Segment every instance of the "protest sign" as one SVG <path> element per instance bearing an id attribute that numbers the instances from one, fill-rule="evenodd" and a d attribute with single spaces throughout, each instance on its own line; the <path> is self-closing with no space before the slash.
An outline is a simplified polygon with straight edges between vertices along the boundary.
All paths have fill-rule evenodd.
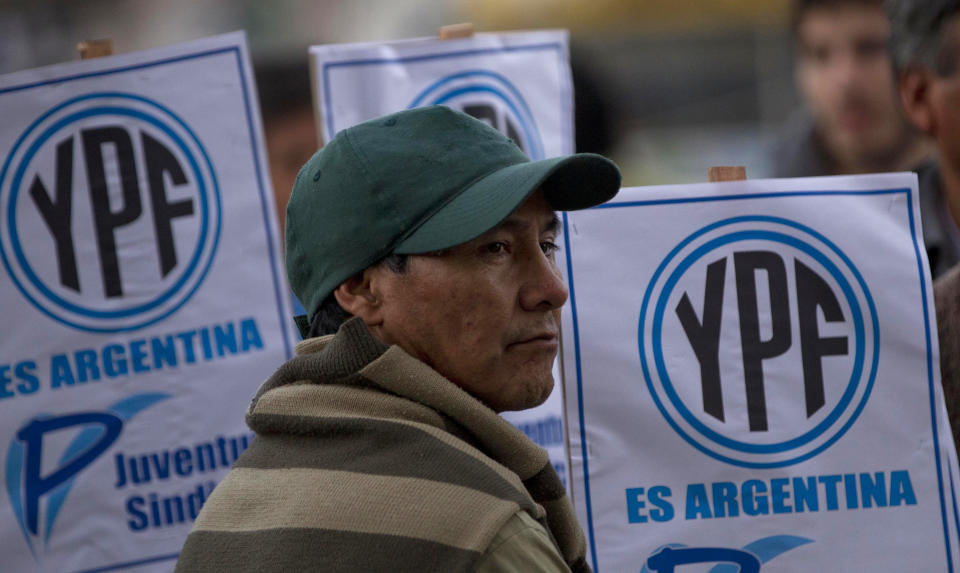
<path id="1" fill-rule="evenodd" d="M 916 177 L 912 174 L 755 181 L 624 189 L 611 204 L 564 215 L 565 266 L 572 300 L 565 310 L 563 352 L 568 397 L 574 500 L 589 542 L 589 558 L 596 571 L 690 572 L 857 571 L 953 571 L 958 565 L 957 461 L 943 403 L 929 272 L 921 238 Z"/>
<path id="2" fill-rule="evenodd" d="M 0 551 L 3 571 L 55 571 L 170 570 L 200 506 L 253 436 L 243 423 L 246 406 L 261 382 L 291 354 L 295 339 L 262 143 L 261 129 L 244 34 L 236 33 L 162 49 L 53 66 L 0 77 L 0 259 L 0 290 L 6 334 L 0 339 L 0 449 L 4 468 L 0 498 Z"/>
<path id="3" fill-rule="evenodd" d="M 323 141 L 329 141 L 338 131 L 364 121 L 395 111 L 429 105 L 444 105 L 462 111 L 489 123 L 511 138 L 534 160 L 569 154 L 574 151 L 571 71 L 569 62 L 567 33 L 563 30 L 488 34 L 450 40 L 418 39 L 394 42 L 312 46 L 310 55 L 319 134 Z M 563 423 L 563 398 L 557 382 L 557 391 L 540 407 L 521 412 L 507 412 L 504 416 L 547 450 L 559 474 L 565 479 L 567 470 Z"/>

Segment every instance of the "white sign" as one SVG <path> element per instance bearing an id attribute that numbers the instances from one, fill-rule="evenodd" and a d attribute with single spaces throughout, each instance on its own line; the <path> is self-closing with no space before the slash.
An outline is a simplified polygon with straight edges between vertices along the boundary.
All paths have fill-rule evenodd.
<path id="1" fill-rule="evenodd" d="M 572 84 L 566 31 L 538 31 L 478 35 L 456 40 L 419 39 L 379 44 L 353 44 L 314 46 L 310 48 L 311 68 L 317 105 L 318 131 L 322 141 L 329 141 L 339 130 L 388 113 L 428 105 L 446 105 L 485 121 L 510 137 L 534 160 L 574 153 Z M 568 474 L 564 444 L 563 403 L 558 376 L 557 390 L 543 406 L 522 412 L 508 412 L 504 416 L 547 450 L 561 478 L 566 479 Z"/>
<path id="2" fill-rule="evenodd" d="M 595 571 L 689 572 L 860 571 L 953 571 L 960 566 L 956 491 L 957 463 L 940 387 L 937 342 L 928 267 L 921 238 L 915 174 L 757 181 L 625 189 L 609 205 L 564 215 L 565 268 L 573 295 L 564 316 L 564 352 L 575 500 Z"/>
<path id="3" fill-rule="evenodd" d="M 0 498 L 0 551 L 3 571 L 57 571 L 170 570 L 202 502 L 252 438 L 242 416 L 258 385 L 290 354 L 295 340 L 263 148 L 261 129 L 244 34 L 236 33 L 169 48 L 59 65 L 0 77 L 0 259 L 0 296 L 6 333 L 0 340 L 0 452 L 4 468 Z"/>

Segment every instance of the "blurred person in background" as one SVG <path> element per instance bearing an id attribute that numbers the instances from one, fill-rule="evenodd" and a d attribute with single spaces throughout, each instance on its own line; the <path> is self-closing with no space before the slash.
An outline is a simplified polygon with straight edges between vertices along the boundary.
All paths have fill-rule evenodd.
<path id="1" fill-rule="evenodd" d="M 299 62 L 276 61 L 257 64 L 255 71 L 263 122 L 271 179 L 280 226 L 280 236 L 284 233 L 284 214 L 289 197 L 299 170 L 319 147 L 314 116 L 309 74 L 306 58 Z"/>
<path id="2" fill-rule="evenodd" d="M 260 63 L 255 68 L 260 106 L 263 119 L 265 143 L 279 226 L 280 237 L 284 236 L 286 206 L 299 170 L 319 147 L 311 92 L 309 72 L 305 58 L 298 63 L 291 61 L 276 61 Z M 302 305 L 292 292 L 290 297 L 295 315 L 306 313 Z"/>
<path id="3" fill-rule="evenodd" d="M 923 231 L 932 273 L 935 278 L 957 263 L 960 252 L 960 136 L 960 31 L 957 14 L 960 9 L 960 0 L 887 1 L 892 24 L 890 48 L 904 111 L 909 120 L 936 143 L 939 159 L 929 159 L 921 164 L 917 170 L 920 182 Z"/>
<path id="4" fill-rule="evenodd" d="M 775 177 L 795 177 L 897 171 L 915 167 L 929 152 L 929 144 L 906 121 L 899 106 L 887 48 L 890 26 L 881 0 L 797 0 L 793 6 L 792 27 L 794 42 L 796 84 L 805 108 L 793 117 L 774 152 L 773 165 Z"/>
<path id="5" fill-rule="evenodd" d="M 955 444 L 960 443 L 960 314 L 960 266 L 956 265 L 960 244 L 960 109 L 960 0 L 887 0 L 886 5 L 892 24 L 890 47 L 904 110 L 911 121 L 936 142 L 940 160 L 928 162 L 919 170 L 924 233 L 934 230 L 939 233 L 940 244 L 939 259 L 930 258 L 931 266 L 936 277 L 935 263 L 942 268 L 949 263 L 954 266 L 933 283 L 939 337 L 942 381 L 949 420 L 953 431 Z M 925 201 L 927 212 L 923 214 Z"/>

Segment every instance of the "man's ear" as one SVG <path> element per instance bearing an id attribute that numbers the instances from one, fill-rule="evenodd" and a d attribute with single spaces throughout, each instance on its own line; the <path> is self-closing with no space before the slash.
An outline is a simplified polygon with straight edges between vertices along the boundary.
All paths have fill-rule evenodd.
<path id="1" fill-rule="evenodd" d="M 931 137 L 936 137 L 937 126 L 931 104 L 931 88 L 932 72 L 923 68 L 911 68 L 900 73 L 898 80 L 899 88 L 903 109 L 906 116 L 916 127 Z"/>
<path id="2" fill-rule="evenodd" d="M 359 316 L 369 326 L 374 326 L 382 322 L 380 299 L 376 295 L 373 283 L 375 273 L 373 268 L 368 268 L 362 272 L 347 279 L 334 292 L 334 296 L 341 307 L 353 316 Z"/>

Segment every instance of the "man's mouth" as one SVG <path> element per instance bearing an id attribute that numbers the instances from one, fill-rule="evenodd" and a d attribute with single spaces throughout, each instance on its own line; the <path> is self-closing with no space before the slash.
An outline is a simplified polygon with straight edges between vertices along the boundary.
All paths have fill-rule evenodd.
<path id="1" fill-rule="evenodd" d="M 530 335 L 526 335 L 512 343 L 508 344 L 508 348 L 521 346 L 530 347 L 542 346 L 546 348 L 557 347 L 559 338 L 557 333 L 550 331 L 550 332 L 535 333 Z"/>
<path id="2" fill-rule="evenodd" d="M 876 116 L 872 111 L 862 106 L 850 106 L 840 111 L 838 117 L 838 123 L 844 129 L 850 131 L 863 131 L 873 126 L 876 121 Z"/>

